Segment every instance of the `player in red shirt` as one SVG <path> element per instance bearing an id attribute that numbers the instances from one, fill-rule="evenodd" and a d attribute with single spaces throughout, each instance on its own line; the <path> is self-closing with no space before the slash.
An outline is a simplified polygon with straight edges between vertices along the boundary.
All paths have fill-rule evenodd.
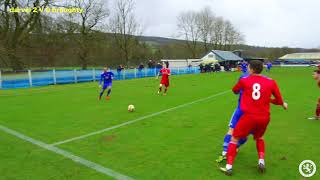
<path id="1" fill-rule="evenodd" d="M 313 120 L 319 120 L 320 118 L 320 98 L 318 98 L 318 101 L 315 114 L 315 117 L 308 118 L 308 119 Z M 315 80 L 316 80 L 319 87 L 320 87 L 320 64 L 318 67 L 318 70 L 315 70 L 313 74 L 314 81 Z"/>
<path id="2" fill-rule="evenodd" d="M 171 74 L 171 72 L 169 68 L 168 69 L 169 65 L 168 62 L 163 64 L 163 67 L 158 74 L 157 79 L 158 79 L 161 73 L 162 77 L 159 88 L 158 94 L 160 94 L 162 91 L 162 87 L 165 86 L 165 89 L 163 94 L 165 97 L 169 86 L 169 77 Z"/>
<path id="3" fill-rule="evenodd" d="M 266 130 L 270 120 L 270 102 L 276 105 L 280 105 L 287 109 L 288 105 L 283 100 L 276 82 L 273 80 L 260 74 L 263 69 L 263 62 L 256 60 L 252 60 L 254 61 L 250 61 L 249 68 L 249 72 L 250 76 L 242 79 L 232 88 L 233 92 L 237 94 L 242 90 L 242 98 L 240 104 L 241 109 L 244 114 L 240 119 L 234 130 L 231 141 L 229 144 L 227 152 L 227 163 L 226 168 L 219 168 L 227 175 L 232 175 L 232 168 L 233 162 L 236 157 L 237 153 L 237 146 L 239 139 L 245 138 L 251 133 L 253 134 L 257 149 L 259 158 L 258 167 L 260 172 L 263 173 L 265 170 L 264 154 L 265 150 L 264 149 L 265 145 L 264 143 L 263 136 Z M 271 96 L 274 96 L 274 99 L 271 99 Z"/>

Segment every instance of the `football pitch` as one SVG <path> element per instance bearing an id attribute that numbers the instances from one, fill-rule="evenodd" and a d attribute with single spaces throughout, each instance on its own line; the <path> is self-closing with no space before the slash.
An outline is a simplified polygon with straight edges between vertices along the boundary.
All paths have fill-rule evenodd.
<path id="1" fill-rule="evenodd" d="M 0 91 L 0 179 L 9 180 L 40 180 L 49 179 L 68 180 L 143 179 L 147 180 L 160 179 L 228 179 L 225 175 L 218 171 L 215 159 L 220 155 L 224 136 L 227 130 L 229 120 L 237 104 L 238 97 L 231 92 L 231 88 L 238 80 L 240 73 L 213 73 L 205 74 L 172 76 L 170 81 L 171 85 L 167 96 L 160 96 L 156 94 L 159 82 L 154 78 L 138 79 L 114 82 L 110 102 L 103 99 L 98 102 L 98 94 L 99 90 L 97 82 L 43 87 L 37 88 Z M 298 168 L 301 161 L 309 159 L 314 161 L 320 168 L 320 121 L 312 121 L 306 119 L 314 115 L 319 89 L 312 77 L 313 68 L 274 68 L 270 74 L 264 73 L 277 81 L 284 99 L 289 105 L 289 110 L 285 111 L 280 107 L 272 105 L 271 122 L 265 135 L 266 145 L 266 161 L 267 171 L 265 175 L 260 175 L 257 170 L 257 155 L 254 141 L 250 137 L 248 143 L 241 147 L 234 165 L 234 175 L 230 179 L 258 179 L 262 180 L 293 179 L 301 179 Z M 133 104 L 136 108 L 134 113 L 128 113 L 127 108 L 129 104 Z M 320 179 L 320 170 L 310 179 Z"/>

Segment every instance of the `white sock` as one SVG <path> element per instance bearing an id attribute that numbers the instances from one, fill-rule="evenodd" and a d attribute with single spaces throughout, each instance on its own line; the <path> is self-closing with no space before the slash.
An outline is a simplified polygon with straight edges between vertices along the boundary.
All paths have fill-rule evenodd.
<path id="1" fill-rule="evenodd" d="M 232 165 L 228 164 L 226 166 L 227 171 L 228 170 L 232 169 Z"/>
<path id="2" fill-rule="evenodd" d="M 222 156 L 226 156 L 227 152 L 225 151 L 223 151 L 222 154 Z"/>
<path id="3" fill-rule="evenodd" d="M 264 159 L 259 159 L 258 164 L 262 164 L 265 165 L 265 163 Z"/>

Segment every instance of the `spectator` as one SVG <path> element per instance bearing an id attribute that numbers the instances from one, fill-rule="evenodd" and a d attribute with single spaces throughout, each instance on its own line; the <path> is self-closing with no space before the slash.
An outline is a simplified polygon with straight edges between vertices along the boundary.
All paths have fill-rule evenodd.
<path id="1" fill-rule="evenodd" d="M 188 66 L 188 71 L 190 74 L 192 67 L 192 65 L 190 63 Z"/>
<path id="2" fill-rule="evenodd" d="M 144 67 L 143 63 L 140 63 L 139 67 L 138 65 L 138 77 L 142 77 L 142 71 L 144 68 Z"/>
<path id="3" fill-rule="evenodd" d="M 119 65 L 117 69 L 117 73 L 118 79 L 121 79 L 121 73 L 124 69 L 125 68 L 121 65 Z"/>
<path id="4" fill-rule="evenodd" d="M 141 62 L 138 68 L 139 72 L 141 72 L 144 68 L 143 62 L 142 64 Z"/>
<path id="5" fill-rule="evenodd" d="M 217 62 L 214 66 L 215 70 L 215 72 L 219 72 L 221 69 L 219 64 Z"/>
<path id="6" fill-rule="evenodd" d="M 205 65 L 205 72 L 211 72 L 211 65 L 209 63 Z"/>
<path id="7" fill-rule="evenodd" d="M 150 68 L 150 69 L 155 67 L 154 64 L 155 63 L 151 60 L 149 60 L 148 64 L 148 68 Z"/>
<path id="8" fill-rule="evenodd" d="M 200 67 L 200 72 L 203 73 L 204 71 L 204 67 L 202 63 L 198 66 Z"/>

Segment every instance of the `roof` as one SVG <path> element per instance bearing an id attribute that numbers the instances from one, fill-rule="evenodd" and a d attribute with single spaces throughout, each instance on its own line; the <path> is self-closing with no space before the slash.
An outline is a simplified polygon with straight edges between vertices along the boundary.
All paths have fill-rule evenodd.
<path id="1" fill-rule="evenodd" d="M 201 59 L 162 59 L 159 61 L 163 62 L 167 62 L 165 61 L 172 62 L 194 62 L 201 61 Z"/>
<path id="2" fill-rule="evenodd" d="M 296 59 L 303 60 L 320 60 L 320 52 L 315 52 L 313 53 L 296 53 L 288 54 L 279 58 L 279 59 L 286 60 L 298 60 Z"/>
<path id="3" fill-rule="evenodd" d="M 223 60 L 232 61 L 242 61 L 243 59 L 232 52 L 230 51 L 213 50 L 212 50 L 212 52 L 218 56 Z"/>

